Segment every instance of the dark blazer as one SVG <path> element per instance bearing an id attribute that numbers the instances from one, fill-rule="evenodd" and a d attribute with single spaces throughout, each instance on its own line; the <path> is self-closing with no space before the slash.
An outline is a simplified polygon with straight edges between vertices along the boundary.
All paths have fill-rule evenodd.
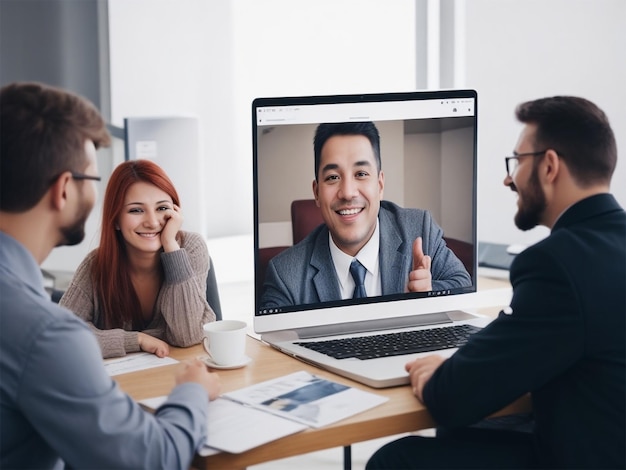
<path id="1" fill-rule="evenodd" d="M 416 237 L 423 236 L 423 252 L 432 257 L 431 269 L 433 290 L 441 290 L 467 286 L 471 286 L 471 279 L 461 262 L 446 245 L 442 237 L 444 233 L 427 211 L 416 209 L 405 209 L 387 201 L 382 201 L 379 213 L 380 244 L 379 253 L 379 263 L 383 295 L 405 292 L 409 273 L 412 268 L 412 244 Z M 289 306 L 339 300 L 341 296 L 338 282 L 329 247 L 329 232 L 326 225 L 322 224 L 313 231 L 301 242 L 279 254 L 270 261 L 266 272 L 261 307 Z"/>
<path id="2" fill-rule="evenodd" d="M 526 393 L 531 392 L 534 413 L 536 450 L 542 467 L 583 468 L 625 468 L 626 462 L 626 214 L 611 194 L 600 194 L 580 201 L 564 212 L 547 238 L 528 248 L 516 257 L 510 271 L 513 295 L 510 307 L 502 311 L 497 319 L 471 339 L 438 369 L 424 388 L 424 401 L 438 424 L 451 427 L 469 425 L 494 412 Z"/>

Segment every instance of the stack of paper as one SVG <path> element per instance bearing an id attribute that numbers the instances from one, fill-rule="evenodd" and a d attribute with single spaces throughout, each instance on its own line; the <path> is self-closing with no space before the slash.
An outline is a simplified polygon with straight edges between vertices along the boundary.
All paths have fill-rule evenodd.
<path id="1" fill-rule="evenodd" d="M 385 397 L 320 378 L 304 371 L 295 373 L 228 393 L 209 403 L 208 435 L 206 447 L 200 455 L 208 455 L 213 453 L 212 449 L 234 453 L 239 453 L 266 443 L 311 427 L 321 427 L 374 407 L 388 400 Z M 158 397 L 140 402 L 145 406 L 155 410 L 165 401 L 166 397 Z"/>

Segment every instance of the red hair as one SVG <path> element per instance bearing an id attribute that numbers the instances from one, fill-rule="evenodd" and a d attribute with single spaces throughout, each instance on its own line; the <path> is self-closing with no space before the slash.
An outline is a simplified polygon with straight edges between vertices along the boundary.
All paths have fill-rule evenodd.
<path id="1" fill-rule="evenodd" d="M 123 209 L 125 196 L 130 186 L 138 182 L 144 182 L 155 186 L 169 195 L 172 199 L 173 203 L 180 206 L 178 194 L 173 184 L 161 167 L 149 160 L 140 159 L 127 161 L 117 166 L 110 177 L 105 193 L 103 208 L 100 244 L 95 256 L 92 273 L 96 294 L 102 308 L 105 328 L 122 328 L 130 319 L 134 330 L 143 329 L 144 323 L 140 303 L 132 284 L 125 242 L 120 231 L 115 229 L 118 219 Z"/>

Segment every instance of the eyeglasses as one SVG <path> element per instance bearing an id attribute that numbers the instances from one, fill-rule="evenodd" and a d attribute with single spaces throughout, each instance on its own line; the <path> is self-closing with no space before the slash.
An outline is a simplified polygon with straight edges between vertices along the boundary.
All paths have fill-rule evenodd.
<path id="1" fill-rule="evenodd" d="M 88 180 L 101 181 L 101 177 L 99 176 L 87 175 L 85 174 L 72 172 L 71 175 L 73 179 L 80 180 Z"/>
<path id="2" fill-rule="evenodd" d="M 537 156 L 545 154 L 548 150 L 548 149 L 536 152 L 530 152 L 526 153 L 516 154 L 512 156 L 505 157 L 505 163 L 507 174 L 510 178 L 514 174 L 517 169 L 519 165 L 519 158 L 526 156 Z"/>
<path id="3" fill-rule="evenodd" d="M 88 175 L 82 173 L 74 172 L 70 171 L 71 177 L 76 180 L 86 180 L 101 181 L 101 177 L 100 176 Z M 54 184 L 57 180 L 59 178 L 60 174 L 51 179 L 49 184 Z"/>

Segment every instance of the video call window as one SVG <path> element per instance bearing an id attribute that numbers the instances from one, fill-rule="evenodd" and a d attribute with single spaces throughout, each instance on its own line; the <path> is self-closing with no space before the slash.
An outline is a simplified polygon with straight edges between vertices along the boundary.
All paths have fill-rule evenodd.
<path id="1" fill-rule="evenodd" d="M 475 118 L 471 116 L 440 118 L 374 121 L 380 135 L 381 164 L 385 179 L 383 199 L 405 208 L 416 208 L 428 210 L 443 231 L 448 246 L 464 264 L 472 280 L 472 284 L 462 291 L 475 291 L 475 280 L 476 166 L 475 155 L 476 141 Z M 258 313 L 270 313 L 261 308 L 260 299 L 266 266 L 271 258 L 293 244 L 291 206 L 293 201 L 313 199 L 312 181 L 315 177 L 313 139 L 318 123 L 303 124 L 259 125 L 257 131 L 255 175 L 256 265 L 256 297 Z M 305 305 L 293 309 L 317 308 L 321 305 Z M 411 297 L 418 294 L 404 294 Z"/>

